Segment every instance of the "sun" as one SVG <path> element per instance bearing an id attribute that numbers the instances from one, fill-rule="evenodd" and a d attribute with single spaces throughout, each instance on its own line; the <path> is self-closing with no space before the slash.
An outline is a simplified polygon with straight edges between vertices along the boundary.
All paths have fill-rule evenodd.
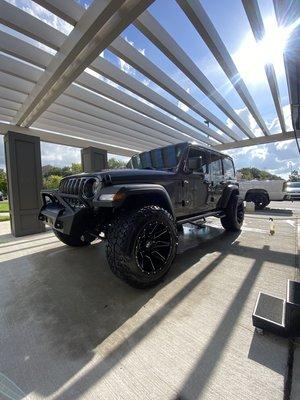
<path id="1" fill-rule="evenodd" d="M 260 42 L 256 42 L 252 32 L 249 32 L 243 40 L 237 52 L 232 56 L 242 77 L 250 83 L 257 84 L 265 79 L 264 64 L 273 63 L 277 76 L 284 74 L 283 52 L 288 38 L 295 27 L 299 25 L 300 18 L 291 25 L 286 27 L 278 27 L 275 17 L 271 16 L 264 20 L 265 32 L 264 38 Z"/>

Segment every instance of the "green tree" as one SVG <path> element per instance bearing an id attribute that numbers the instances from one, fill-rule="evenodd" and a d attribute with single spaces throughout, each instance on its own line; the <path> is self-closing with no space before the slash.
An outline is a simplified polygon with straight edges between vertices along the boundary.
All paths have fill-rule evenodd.
<path id="1" fill-rule="evenodd" d="M 49 176 L 44 178 L 43 181 L 43 188 L 46 189 L 57 189 L 62 178 L 62 176 L 56 175 L 51 175 Z"/>
<path id="2" fill-rule="evenodd" d="M 83 172 L 82 165 L 81 163 L 72 163 L 70 169 L 72 174 L 78 174 Z"/>
<path id="3" fill-rule="evenodd" d="M 246 167 L 248 168 L 243 168 L 238 171 L 239 172 L 242 174 L 242 179 L 249 180 L 257 179 L 258 180 L 278 180 L 282 179 L 280 176 L 274 175 L 266 171 L 258 169 L 259 168 L 254 168 Z"/>
<path id="4" fill-rule="evenodd" d="M 110 158 L 108 161 L 108 168 L 110 169 L 114 169 L 125 168 L 127 163 L 128 162 L 124 161 L 114 158 Z"/>
<path id="5" fill-rule="evenodd" d="M 6 172 L 2 169 L 0 169 L 0 191 L 4 194 L 6 195 L 7 193 L 7 179 Z"/>
<path id="6" fill-rule="evenodd" d="M 297 170 L 293 170 L 289 176 L 289 181 L 296 182 L 300 182 L 300 176 Z"/>

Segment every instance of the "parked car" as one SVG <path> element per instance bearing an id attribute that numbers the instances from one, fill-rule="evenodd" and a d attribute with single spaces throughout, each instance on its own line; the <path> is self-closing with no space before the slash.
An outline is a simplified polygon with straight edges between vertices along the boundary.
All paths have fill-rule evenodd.
<path id="1" fill-rule="evenodd" d="M 284 188 L 285 180 L 242 180 L 239 181 L 240 195 L 242 199 L 248 202 L 254 202 L 256 209 L 263 209 L 272 201 L 282 201 L 285 197 Z"/>
<path id="2" fill-rule="evenodd" d="M 284 189 L 285 199 L 288 200 L 300 200 L 300 182 L 286 182 L 284 185 Z"/>
<path id="3" fill-rule="evenodd" d="M 43 205 L 38 218 L 52 226 L 55 234 L 62 242 L 70 246 L 87 246 L 103 232 L 107 241 L 106 254 L 112 272 L 118 277 L 135 287 L 144 287 L 156 284 L 168 273 L 175 255 L 178 242 L 178 232 L 184 223 L 200 220 L 209 216 L 219 217 L 224 228 L 229 231 L 237 231 L 242 227 L 244 216 L 244 207 L 239 195 L 239 189 L 236 181 L 233 160 L 228 156 L 216 151 L 188 143 L 181 143 L 133 155 L 128 165 L 128 169 L 112 170 L 93 173 L 76 175 L 62 179 L 58 190 L 42 190 Z"/>

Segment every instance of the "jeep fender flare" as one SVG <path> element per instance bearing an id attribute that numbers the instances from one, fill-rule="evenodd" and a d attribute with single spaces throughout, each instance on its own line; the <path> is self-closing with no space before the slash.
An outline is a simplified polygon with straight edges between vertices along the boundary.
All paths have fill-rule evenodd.
<path id="1" fill-rule="evenodd" d="M 226 209 L 227 206 L 231 196 L 233 193 L 239 195 L 239 189 L 237 185 L 230 184 L 225 188 L 224 189 L 221 197 L 219 201 L 219 207 L 222 209 Z"/>
<path id="2" fill-rule="evenodd" d="M 165 209 L 174 217 L 175 215 L 173 205 L 170 197 L 166 189 L 162 186 L 158 184 L 129 184 L 127 185 L 116 185 L 104 187 L 100 192 L 100 195 L 97 200 L 94 200 L 94 206 L 98 208 L 107 207 L 120 208 L 120 207 L 129 205 L 130 200 L 142 205 L 151 204 L 160 206 Z M 115 194 L 118 201 L 113 201 L 101 200 L 101 195 L 105 195 L 108 194 Z"/>

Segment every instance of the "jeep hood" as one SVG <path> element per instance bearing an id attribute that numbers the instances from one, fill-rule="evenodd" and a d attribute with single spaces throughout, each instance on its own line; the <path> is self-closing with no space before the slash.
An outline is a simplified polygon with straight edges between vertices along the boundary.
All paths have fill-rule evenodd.
<path id="1" fill-rule="evenodd" d="M 115 169 L 111 170 L 106 170 L 99 173 L 93 175 L 99 176 L 101 180 L 106 181 L 110 181 L 114 184 L 126 183 L 135 182 L 141 182 L 156 181 L 161 179 L 165 179 L 174 175 L 174 172 L 168 171 L 164 171 L 148 169 Z"/>

